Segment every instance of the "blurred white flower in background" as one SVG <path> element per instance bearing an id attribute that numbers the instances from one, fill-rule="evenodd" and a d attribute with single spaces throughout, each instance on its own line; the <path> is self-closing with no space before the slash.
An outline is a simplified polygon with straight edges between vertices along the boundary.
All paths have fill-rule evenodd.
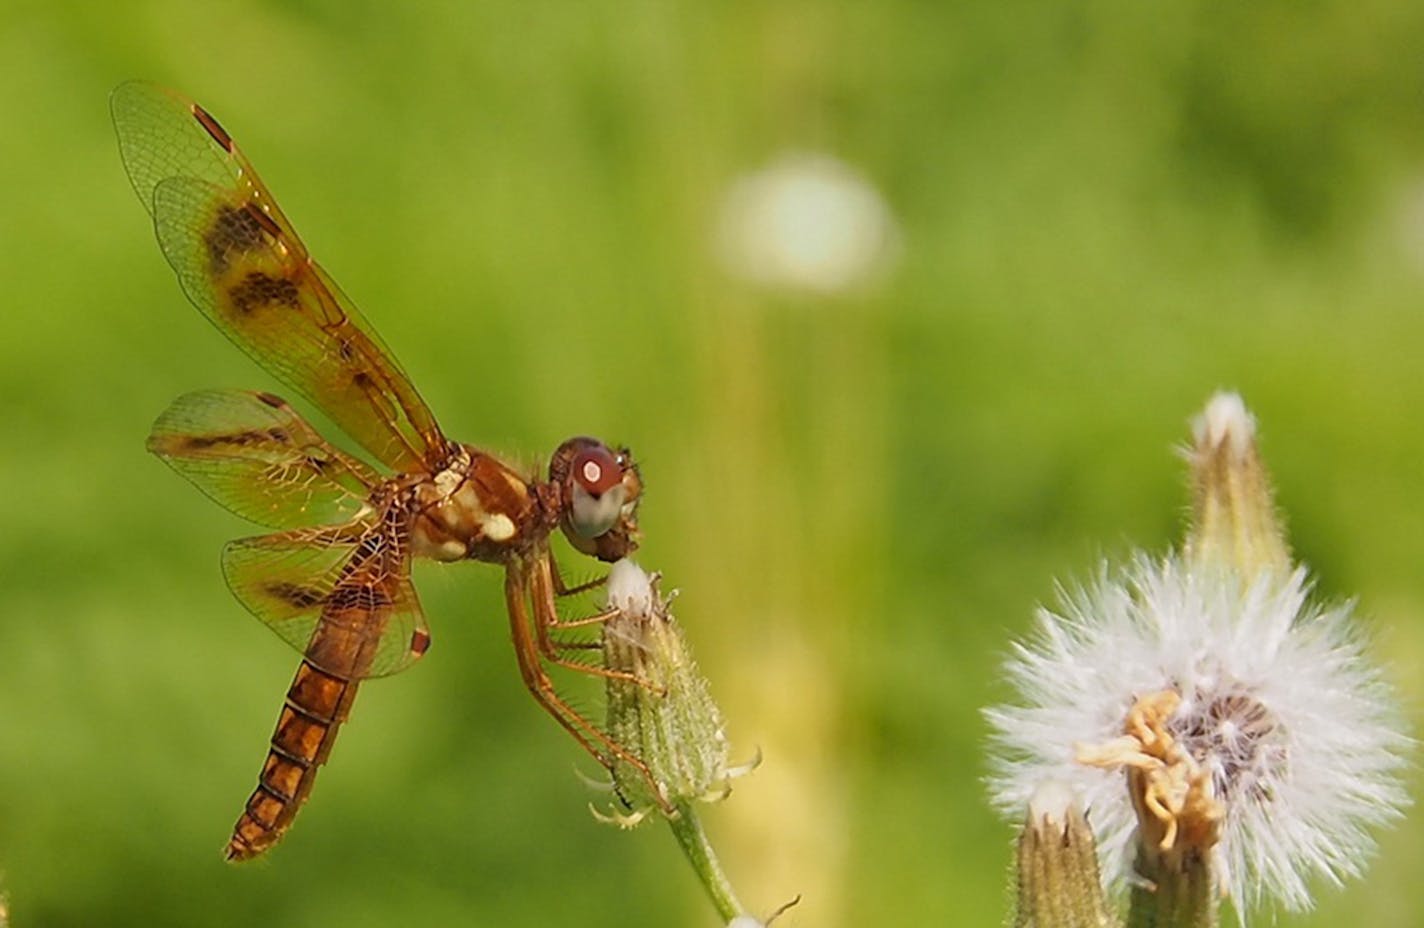
<path id="1" fill-rule="evenodd" d="M 724 195 L 717 231 L 718 255 L 727 271 L 740 279 L 773 288 L 827 295 L 842 292 L 873 281 L 891 266 L 897 254 L 899 236 L 893 215 L 875 187 L 847 164 L 826 154 L 790 153 L 779 156 L 764 168 L 734 180 Z"/>

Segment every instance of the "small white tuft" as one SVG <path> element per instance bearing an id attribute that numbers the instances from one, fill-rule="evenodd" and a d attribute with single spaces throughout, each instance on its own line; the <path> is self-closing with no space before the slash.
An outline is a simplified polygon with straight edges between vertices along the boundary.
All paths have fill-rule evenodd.
<path id="1" fill-rule="evenodd" d="M 619 609 L 629 614 L 647 616 L 655 612 L 655 592 L 652 585 L 652 578 L 632 560 L 625 558 L 614 563 L 610 570 L 607 581 L 607 601 L 610 608 Z"/>
<path id="2" fill-rule="evenodd" d="M 1073 787 L 1062 780 L 1046 779 L 1037 786 L 1029 801 L 1029 815 L 1035 826 L 1041 823 L 1060 827 L 1066 824 L 1070 810 L 1077 800 Z"/>
<path id="3" fill-rule="evenodd" d="M 1209 401 L 1203 412 L 1193 420 L 1192 427 L 1197 451 L 1226 445 L 1233 456 L 1238 457 L 1245 455 L 1254 442 L 1256 434 L 1256 421 L 1248 411 L 1240 395 L 1234 392 L 1224 391 L 1215 394 Z"/>

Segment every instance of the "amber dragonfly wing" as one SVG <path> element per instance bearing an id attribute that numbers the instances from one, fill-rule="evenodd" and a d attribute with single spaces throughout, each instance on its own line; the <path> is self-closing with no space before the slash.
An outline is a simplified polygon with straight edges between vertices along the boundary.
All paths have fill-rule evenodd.
<path id="1" fill-rule="evenodd" d="M 386 521 L 291 531 L 233 541 L 223 551 L 223 569 L 230 589 L 245 607 L 319 669 L 342 679 L 360 679 L 397 673 L 419 659 L 429 645 L 430 635 L 409 574 L 410 555 L 403 538 Z"/>
<path id="2" fill-rule="evenodd" d="M 146 446 L 220 505 L 243 517 L 273 529 L 351 522 L 370 510 L 368 500 L 381 477 L 363 462 L 331 446 L 281 398 L 262 392 L 235 390 L 203 390 L 185 394 L 174 401 L 154 423 Z"/>
<path id="3" fill-rule="evenodd" d="M 375 331 L 310 254 L 245 156 L 214 118 L 189 98 L 152 84 L 131 81 L 114 90 L 110 103 L 123 163 L 138 197 L 152 216 L 160 247 L 189 299 L 223 333 L 273 375 L 312 402 L 381 463 L 399 472 L 437 471 L 447 455 L 447 443 L 431 412 Z"/>

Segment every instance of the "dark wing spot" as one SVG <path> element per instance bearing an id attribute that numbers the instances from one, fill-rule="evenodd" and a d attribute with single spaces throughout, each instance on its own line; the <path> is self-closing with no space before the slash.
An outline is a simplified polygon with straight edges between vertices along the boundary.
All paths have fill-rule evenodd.
<path id="1" fill-rule="evenodd" d="M 259 401 L 273 408 L 282 408 L 287 405 L 283 399 L 273 394 L 265 392 L 258 392 L 254 395 Z"/>
<path id="2" fill-rule="evenodd" d="M 354 387 L 364 395 L 375 411 L 382 419 L 389 423 L 396 423 L 402 415 L 385 391 L 380 388 L 376 381 L 368 371 L 359 369 L 352 373 L 351 380 Z"/>
<path id="3" fill-rule="evenodd" d="M 216 276 L 225 273 L 231 262 L 231 255 L 248 253 L 263 245 L 263 226 L 252 210 L 245 208 L 236 208 L 223 204 L 218 209 L 216 217 L 204 237 L 208 252 L 212 271 Z"/>
<path id="4" fill-rule="evenodd" d="M 297 285 L 287 278 L 272 277 L 256 270 L 247 274 L 240 283 L 229 289 L 229 296 L 233 306 L 239 313 L 246 315 L 260 308 L 272 305 L 280 305 L 294 310 L 300 308 L 299 291 Z"/>
<path id="5" fill-rule="evenodd" d="M 266 584 L 263 588 L 266 593 L 275 598 L 279 599 L 300 610 L 304 610 L 327 601 L 327 596 L 317 589 L 288 582 L 282 581 Z"/>
<path id="6" fill-rule="evenodd" d="M 227 434 L 203 436 L 199 435 L 187 436 L 183 441 L 183 446 L 190 450 L 203 450 L 221 446 L 243 446 L 261 443 L 268 439 L 268 433 L 254 430 Z"/>
<path id="7" fill-rule="evenodd" d="M 418 628 L 413 631 L 411 638 L 410 650 L 412 655 L 416 657 L 422 656 L 429 648 L 431 641 L 428 631 Z"/>
<path id="8" fill-rule="evenodd" d="M 228 152 L 233 151 L 233 145 L 231 137 L 212 115 L 196 104 L 192 104 L 192 114 L 218 145 Z"/>

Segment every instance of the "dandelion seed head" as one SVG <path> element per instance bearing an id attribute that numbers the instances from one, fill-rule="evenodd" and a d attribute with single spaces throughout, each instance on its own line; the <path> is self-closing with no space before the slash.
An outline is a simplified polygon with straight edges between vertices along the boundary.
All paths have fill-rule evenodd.
<path id="1" fill-rule="evenodd" d="M 1158 561 L 1139 555 L 1123 571 L 1104 570 L 1092 585 L 1062 592 L 1060 608 L 1039 611 L 1033 638 L 1015 645 L 1004 670 L 1021 699 L 987 711 L 997 752 L 990 783 L 994 801 L 1007 816 L 1018 820 L 1042 783 L 1065 783 L 1076 793 L 1097 835 L 1103 871 L 1110 885 L 1122 887 L 1132 875 L 1138 822 L 1121 771 L 1079 762 L 1081 747 L 1122 742 L 1126 719 L 1141 697 L 1166 691 L 1177 697 L 1164 729 L 1210 783 L 1210 797 L 1224 809 L 1213 854 L 1217 879 L 1242 913 L 1272 898 L 1291 911 L 1309 908 L 1311 878 L 1337 883 L 1358 874 L 1374 846 L 1370 828 L 1397 817 L 1407 800 L 1399 778 L 1408 746 L 1387 685 L 1366 656 L 1347 603 L 1323 607 L 1313 602 L 1305 570 L 1246 581 L 1237 573 L 1173 556 Z"/>

